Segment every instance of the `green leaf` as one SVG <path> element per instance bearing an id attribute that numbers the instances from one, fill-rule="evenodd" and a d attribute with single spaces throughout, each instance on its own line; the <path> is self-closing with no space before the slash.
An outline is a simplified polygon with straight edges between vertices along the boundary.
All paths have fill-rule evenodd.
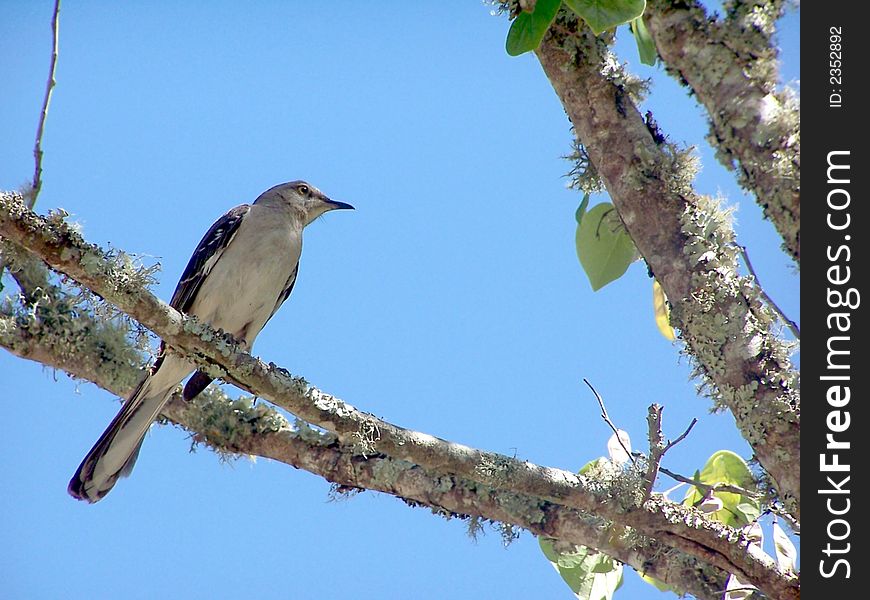
<path id="1" fill-rule="evenodd" d="M 599 467 L 603 463 L 607 462 L 607 459 L 600 457 L 587 462 L 578 472 L 579 475 L 583 475 L 587 473 L 592 469 Z"/>
<path id="2" fill-rule="evenodd" d="M 665 592 L 671 591 L 675 591 L 675 590 L 663 582 L 648 575 L 638 573 L 642 580 L 653 586 L 660 591 Z"/>
<path id="3" fill-rule="evenodd" d="M 538 0 L 535 5 L 534 12 L 522 12 L 514 19 L 509 30 L 506 41 L 506 50 L 509 55 L 516 56 L 536 49 L 540 44 L 546 32 L 555 18 L 561 5 L 561 0 Z"/>
<path id="4" fill-rule="evenodd" d="M 756 503 L 746 502 L 742 502 L 737 505 L 735 509 L 743 515 L 747 523 L 754 521 L 760 517 L 760 506 Z"/>
<path id="5" fill-rule="evenodd" d="M 584 546 L 573 546 L 573 551 L 560 553 L 554 547 L 552 541 L 545 538 L 539 538 L 539 543 L 543 553 L 574 593 L 579 600 L 612 600 L 614 592 L 621 586 L 623 568 L 622 564 L 606 555 Z"/>
<path id="6" fill-rule="evenodd" d="M 585 20 L 595 35 L 624 23 L 629 22 L 643 14 L 645 7 L 645 0 L 564 0 L 568 7 Z"/>
<path id="7" fill-rule="evenodd" d="M 694 477 L 701 483 L 709 485 L 722 484 L 727 484 L 749 489 L 753 486 L 753 477 L 746 462 L 738 455 L 730 451 L 722 450 L 713 454 L 700 472 Z M 735 493 L 727 492 L 716 492 L 715 496 L 722 501 L 723 507 L 718 511 L 709 514 L 710 518 L 733 527 L 742 527 L 753 521 L 759 513 L 759 505 L 756 499 Z M 703 492 L 692 486 L 687 493 L 683 503 L 689 506 L 694 506 L 703 500 Z"/>
<path id="8" fill-rule="evenodd" d="M 576 230 L 575 242 L 578 258 L 591 283 L 593 290 L 597 290 L 621 276 L 636 257 L 636 248 L 621 222 L 612 204 L 602 203 L 595 206 L 584 215 Z"/>
<path id="9" fill-rule="evenodd" d="M 585 214 L 589 203 L 590 197 L 590 193 L 585 193 L 582 201 L 575 213 L 575 218 L 578 225 L 582 222 L 583 217 Z"/>
<path id="10" fill-rule="evenodd" d="M 642 17 L 638 17 L 630 22 L 630 28 L 634 35 L 638 49 L 640 59 L 642 63 L 651 66 L 655 66 L 657 59 L 657 51 L 653 40 L 646 27 Z"/>

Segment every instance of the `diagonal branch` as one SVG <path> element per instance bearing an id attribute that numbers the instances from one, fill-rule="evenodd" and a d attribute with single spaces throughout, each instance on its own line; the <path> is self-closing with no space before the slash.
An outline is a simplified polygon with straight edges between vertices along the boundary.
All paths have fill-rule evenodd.
<path id="1" fill-rule="evenodd" d="M 230 400 L 218 389 L 211 387 L 190 404 L 176 394 L 163 410 L 164 417 L 190 432 L 196 441 L 205 443 L 220 453 L 230 452 L 261 456 L 308 471 L 338 485 L 377 491 L 393 495 L 415 506 L 425 506 L 448 516 L 475 517 L 496 520 L 525 528 L 533 533 L 592 547 L 674 588 L 699 598 L 714 600 L 720 596 L 728 574 L 686 554 L 664 546 L 650 538 L 614 540 L 612 531 L 599 520 L 559 505 L 542 503 L 537 499 L 500 492 L 473 482 L 430 473 L 410 463 L 380 455 L 363 458 L 353 448 L 336 444 L 334 436 L 319 434 L 303 427 L 294 428 L 274 410 Z M 0 316 L 0 344 L 17 355 L 69 373 L 75 377 L 88 380 L 118 396 L 126 396 L 134 387 L 107 376 L 100 361 L 91 355 L 58 353 L 58 349 L 9 324 L 8 317 Z M 139 375 L 138 368 L 127 366 L 122 380 L 135 380 Z M 521 510 L 524 505 L 533 508 L 532 519 Z M 537 522 L 542 510 L 548 516 L 544 522 Z"/>
<path id="2" fill-rule="evenodd" d="M 50 102 L 53 90 L 56 84 L 55 76 L 58 54 L 60 0 L 55 0 L 52 21 L 53 42 L 47 82 L 38 124 L 34 149 L 35 169 L 31 188 L 29 195 L 29 208 L 34 206 L 42 185 L 42 160 L 43 156 L 42 145 L 42 140 Z"/>
<path id="3" fill-rule="evenodd" d="M 564 9 L 535 52 L 632 238 L 654 276 L 660 283 L 672 305 L 671 322 L 678 330 L 716 402 L 730 410 L 761 465 L 769 473 L 785 507 L 798 518 L 800 513 L 800 444 L 798 375 L 789 362 L 789 345 L 773 333 L 774 315 L 767 310 L 752 279 L 738 276 L 731 221 L 714 200 L 697 194 L 691 187 L 693 172 L 687 156 L 674 148 L 642 118 L 630 96 L 628 79 L 602 40 L 594 36 Z"/>
<path id="4" fill-rule="evenodd" d="M 602 482 L 568 472 L 478 450 L 392 425 L 358 410 L 336 398 L 309 386 L 304 380 L 241 352 L 235 343 L 208 327 L 171 309 L 140 286 L 131 284 L 131 274 L 107 260 L 99 248 L 87 243 L 64 223 L 45 219 L 28 210 L 18 195 L 0 195 L 0 234 L 16 244 L 28 248 L 56 270 L 86 286 L 158 334 L 169 345 L 219 376 L 230 377 L 245 389 L 279 405 L 307 421 L 333 432 L 340 444 L 354 449 L 355 455 L 364 459 L 382 455 L 408 462 L 430 472 L 467 480 L 503 493 L 536 498 L 545 505 L 556 504 L 624 524 L 644 536 L 657 537 L 664 531 L 669 532 L 669 544 L 687 553 L 697 552 L 717 568 L 739 573 L 775 598 L 795 598 L 799 592 L 796 579 L 778 570 L 774 561 L 761 551 L 745 552 L 749 542 L 742 533 L 706 520 L 696 511 L 656 498 L 638 507 L 636 495 L 625 482 Z M 537 513 L 539 528 L 549 523 L 546 511 Z"/>
<path id="5" fill-rule="evenodd" d="M 765 301 L 770 308 L 786 326 L 792 334 L 796 340 L 800 340 L 800 329 L 797 323 L 786 316 L 782 310 L 768 294 L 764 290 L 750 260 L 747 248 L 744 246 L 737 246 L 739 252 L 749 273 L 757 283 L 763 297 Z"/>
<path id="6" fill-rule="evenodd" d="M 703 6 L 695 0 L 650 0 L 644 18 L 657 49 L 669 72 L 690 88 L 709 115 L 711 131 L 708 139 L 718 151 L 719 160 L 730 168 L 737 166 L 739 183 L 754 195 L 766 218 L 771 220 L 782 238 L 784 250 L 799 264 L 800 260 L 800 119 L 798 103 L 786 93 L 777 91 L 777 49 L 771 38 L 776 20 L 783 11 L 783 1 L 762 2 L 754 1 L 732 5 L 727 19 L 716 20 L 708 16 Z"/>
<path id="7" fill-rule="evenodd" d="M 626 446 L 623 440 L 619 430 L 610 418 L 603 400 L 601 396 L 588 380 L 585 377 L 583 380 L 593 393 L 601 410 L 601 417 L 613 432 L 615 438 L 630 461 L 634 464 L 636 464 L 636 460 L 631 451 Z"/>

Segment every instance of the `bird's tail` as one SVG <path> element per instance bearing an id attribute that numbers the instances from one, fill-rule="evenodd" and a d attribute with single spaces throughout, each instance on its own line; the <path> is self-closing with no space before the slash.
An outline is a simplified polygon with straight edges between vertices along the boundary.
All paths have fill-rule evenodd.
<path id="1" fill-rule="evenodd" d="M 147 431 L 164 406 L 178 382 L 190 371 L 186 363 L 171 355 L 143 379 L 90 451 L 83 460 L 68 486 L 68 492 L 77 499 L 95 503 L 109 493 L 119 478 L 128 476 L 132 470 Z"/>

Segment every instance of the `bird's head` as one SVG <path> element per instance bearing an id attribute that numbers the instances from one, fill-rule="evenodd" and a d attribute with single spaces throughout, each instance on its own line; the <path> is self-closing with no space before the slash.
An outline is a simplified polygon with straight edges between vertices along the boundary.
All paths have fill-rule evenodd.
<path id="1" fill-rule="evenodd" d="M 338 209 L 354 209 L 350 204 L 332 200 L 322 193 L 319 189 L 304 181 L 294 181 L 288 183 L 280 184 L 263 193 L 255 202 L 263 204 L 276 204 L 285 206 L 295 211 L 300 216 L 305 226 L 315 219 L 326 212 Z"/>

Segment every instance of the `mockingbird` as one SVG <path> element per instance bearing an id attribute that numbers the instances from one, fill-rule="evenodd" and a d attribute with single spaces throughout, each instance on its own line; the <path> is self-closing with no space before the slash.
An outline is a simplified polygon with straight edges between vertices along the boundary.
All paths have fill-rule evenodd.
<path id="1" fill-rule="evenodd" d="M 315 187 L 302 180 L 275 186 L 263 193 L 250 205 L 244 204 L 231 209 L 214 223 L 197 246 L 173 294 L 170 305 L 234 336 L 246 349 L 250 349 L 257 335 L 291 293 L 296 280 L 301 252 L 303 228 L 323 213 L 336 209 L 353 209 L 351 205 L 329 199 Z M 130 475 L 145 435 L 178 384 L 197 367 L 161 343 L 157 360 L 83 461 L 70 482 L 68 490 L 73 497 L 93 503 L 99 501 L 112 489 L 118 478 Z M 189 401 L 208 386 L 213 378 L 198 370 L 183 388 L 183 397 Z"/>

